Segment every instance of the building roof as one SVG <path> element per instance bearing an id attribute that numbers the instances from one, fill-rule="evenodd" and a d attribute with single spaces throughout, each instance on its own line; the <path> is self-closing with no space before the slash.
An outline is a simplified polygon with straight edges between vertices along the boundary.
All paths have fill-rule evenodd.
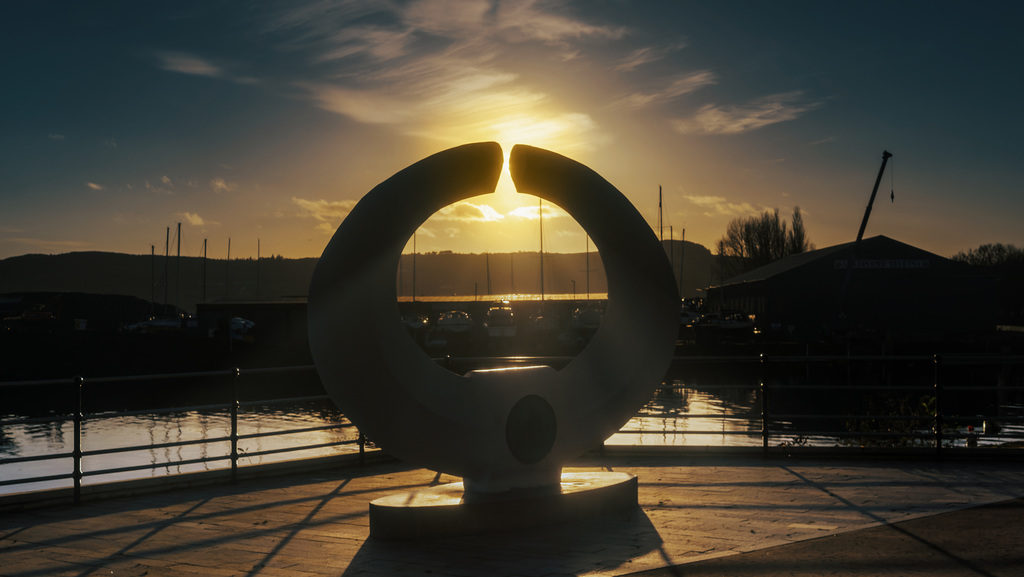
<path id="1" fill-rule="evenodd" d="M 763 281 L 845 251 L 851 251 L 856 243 L 850 242 L 789 256 L 726 280 L 721 286 L 726 286 Z M 889 253 L 898 251 L 903 253 L 912 252 L 920 254 L 923 258 L 944 262 L 952 262 L 945 258 L 890 238 L 883 235 L 879 235 L 866 239 L 862 239 L 859 249 L 861 254 L 870 253 L 876 254 L 883 252 Z"/>

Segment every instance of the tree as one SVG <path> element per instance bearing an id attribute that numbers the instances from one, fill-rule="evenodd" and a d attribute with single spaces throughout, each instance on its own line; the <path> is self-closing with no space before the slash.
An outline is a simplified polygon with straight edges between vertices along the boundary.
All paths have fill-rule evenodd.
<path id="1" fill-rule="evenodd" d="M 995 243 L 991 244 L 984 244 L 975 249 L 970 249 L 966 252 L 960 252 L 953 256 L 952 260 L 966 264 L 976 266 L 996 267 L 1003 266 L 1017 266 L 1024 265 L 1024 250 L 1011 244 Z"/>
<path id="2" fill-rule="evenodd" d="M 723 280 L 794 254 L 798 254 L 815 248 L 808 239 L 799 207 L 795 207 L 790 227 L 781 219 L 777 208 L 773 211 L 766 211 L 757 216 L 733 219 L 729 224 L 725 235 L 716 245 Z"/>

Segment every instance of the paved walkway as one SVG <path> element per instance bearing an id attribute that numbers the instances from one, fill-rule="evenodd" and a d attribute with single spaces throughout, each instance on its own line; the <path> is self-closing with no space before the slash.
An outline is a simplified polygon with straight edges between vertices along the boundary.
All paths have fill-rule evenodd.
<path id="1" fill-rule="evenodd" d="M 767 460 L 727 458 L 615 457 L 576 463 L 572 471 L 616 470 L 638 474 L 640 508 L 630 518 L 601 520 L 522 531 L 404 543 L 368 539 L 368 502 L 379 496 L 456 479 L 396 464 L 344 468 L 312 474 L 247 481 L 235 486 L 212 486 L 136 497 L 89 502 L 79 506 L 0 514 L 0 574 L 6 577 L 95 576 L 260 576 L 449 575 L 455 576 L 548 575 L 621 575 L 639 572 L 650 575 L 1024 575 L 1024 547 L 1019 543 L 1024 505 L 1012 499 L 1024 497 L 1024 464 L 910 461 Z"/>

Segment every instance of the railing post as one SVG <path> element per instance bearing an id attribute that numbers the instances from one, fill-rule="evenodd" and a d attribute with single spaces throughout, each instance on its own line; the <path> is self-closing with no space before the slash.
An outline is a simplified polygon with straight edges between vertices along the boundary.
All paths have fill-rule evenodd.
<path id="1" fill-rule="evenodd" d="M 359 458 L 359 465 L 365 465 L 365 445 L 366 439 L 363 433 L 360 430 L 358 438 Z"/>
<path id="2" fill-rule="evenodd" d="M 769 396 L 766 378 L 766 369 L 767 357 L 763 352 L 760 356 L 760 380 L 759 389 L 761 397 L 762 440 L 762 448 L 763 454 L 767 454 L 769 446 L 770 436 L 770 425 Z"/>
<path id="3" fill-rule="evenodd" d="M 82 426 L 84 418 L 83 407 L 83 389 L 84 379 L 80 376 L 75 376 L 74 381 L 76 392 L 76 406 L 73 418 L 74 427 L 73 450 L 72 454 L 73 462 L 73 501 L 75 505 L 81 504 L 81 493 L 83 473 L 82 461 L 83 455 L 81 437 L 82 439 Z"/>
<path id="4" fill-rule="evenodd" d="M 234 368 L 231 374 L 232 388 L 232 393 L 230 407 L 231 425 L 230 436 L 231 450 L 230 454 L 231 464 L 231 483 L 237 483 L 238 456 L 238 413 L 240 404 L 239 401 L 239 390 L 240 368 Z"/>
<path id="5" fill-rule="evenodd" d="M 943 433 L 942 434 L 943 421 L 941 407 L 942 396 L 941 391 L 940 371 L 941 359 L 940 355 L 936 354 L 933 357 L 933 379 L 934 401 L 934 417 L 935 439 L 935 447 L 936 455 L 940 455 L 942 451 Z"/>

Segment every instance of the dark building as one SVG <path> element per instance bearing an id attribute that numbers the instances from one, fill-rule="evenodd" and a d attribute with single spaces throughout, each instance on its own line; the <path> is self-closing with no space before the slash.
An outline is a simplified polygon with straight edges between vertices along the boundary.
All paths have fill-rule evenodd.
<path id="1" fill-rule="evenodd" d="M 928 340 L 969 338 L 995 330 L 994 277 L 978 275 L 965 265 L 883 236 L 865 239 L 857 246 L 851 242 L 791 256 L 730 279 L 722 285 L 708 288 L 708 305 L 713 309 L 741 311 L 755 316 L 759 329 L 773 337 L 807 341 L 854 335 L 884 338 L 890 340 Z"/>

